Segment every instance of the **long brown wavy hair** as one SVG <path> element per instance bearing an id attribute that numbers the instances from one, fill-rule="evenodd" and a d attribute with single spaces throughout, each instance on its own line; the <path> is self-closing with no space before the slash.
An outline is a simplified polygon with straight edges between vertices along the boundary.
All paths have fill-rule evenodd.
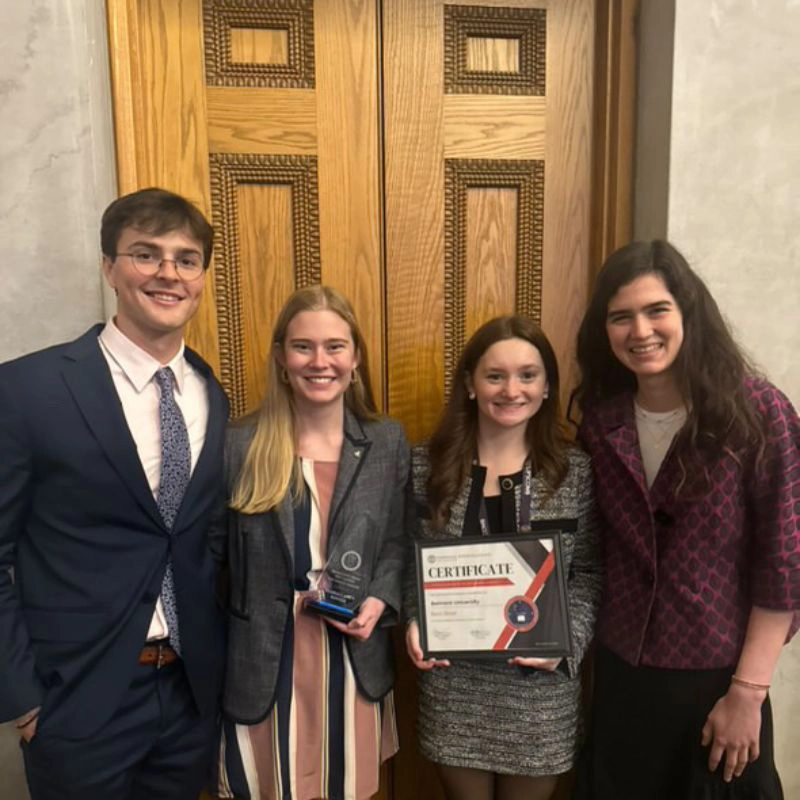
<path id="1" fill-rule="evenodd" d="M 636 392 L 637 378 L 612 353 L 606 330 L 607 309 L 610 301 L 619 290 L 641 276 L 652 275 L 659 276 L 675 299 L 683 317 L 684 338 L 674 364 L 674 372 L 687 409 L 687 418 L 681 433 L 681 460 L 686 476 L 691 467 L 699 467 L 703 475 L 724 450 L 735 454 L 743 448 L 753 446 L 761 454 L 766 440 L 763 423 L 747 395 L 744 378 L 758 373 L 735 341 L 717 305 L 705 284 L 674 246 L 663 240 L 634 242 L 618 250 L 609 257 L 598 274 L 591 300 L 578 333 L 577 356 L 582 378 L 573 396 L 584 411 L 623 392 Z"/>
<path id="2" fill-rule="evenodd" d="M 496 317 L 482 325 L 467 342 L 454 372 L 448 399 L 429 443 L 430 474 L 427 483 L 428 498 L 434 527 L 441 530 L 449 520 L 452 503 L 468 479 L 477 448 L 478 412 L 477 403 L 469 398 L 466 382 L 467 377 L 472 378 L 482 356 L 494 343 L 517 338 L 528 342 L 539 351 L 545 368 L 549 391 L 539 410 L 528 422 L 526 433 L 532 468 L 548 487 L 547 498 L 558 488 L 568 471 L 568 449 L 570 445 L 560 408 L 558 364 L 552 346 L 541 328 L 529 318 L 519 315 Z"/>
<path id="3" fill-rule="evenodd" d="M 230 504 L 233 509 L 249 514 L 265 512 L 278 505 L 290 490 L 296 502 L 303 496 L 304 485 L 302 471 L 296 454 L 295 405 L 291 387 L 281 379 L 282 369 L 279 354 L 284 348 L 288 326 L 295 316 L 304 311 L 330 310 L 342 318 L 349 326 L 359 364 L 357 369 L 358 379 L 350 383 L 344 395 L 345 406 L 359 419 L 374 419 L 378 416 L 372 391 L 366 344 L 350 304 L 342 294 L 331 287 L 316 285 L 296 290 L 284 304 L 273 329 L 271 350 L 267 365 L 267 380 L 266 393 L 260 409 L 242 420 L 243 425 L 255 422 L 255 431 L 235 486 Z"/>

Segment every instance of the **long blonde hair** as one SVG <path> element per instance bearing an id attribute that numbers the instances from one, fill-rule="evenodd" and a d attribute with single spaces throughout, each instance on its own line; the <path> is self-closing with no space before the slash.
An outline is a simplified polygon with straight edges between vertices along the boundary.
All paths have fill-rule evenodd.
<path id="1" fill-rule="evenodd" d="M 296 453 L 295 404 L 290 386 L 282 378 L 283 369 L 278 358 L 278 351 L 283 348 L 288 327 L 294 316 L 304 311 L 330 310 L 342 318 L 349 326 L 359 363 L 358 370 L 359 378 L 348 386 L 344 398 L 345 406 L 360 419 L 375 419 L 378 415 L 372 392 L 366 346 L 350 303 L 340 292 L 327 286 L 317 285 L 296 290 L 286 301 L 273 328 L 271 353 L 267 363 L 266 393 L 261 408 L 247 419 L 255 422 L 255 430 L 235 486 L 230 503 L 231 508 L 246 514 L 263 513 L 277 506 L 290 490 L 296 503 L 303 496 L 304 486 L 302 473 Z"/>

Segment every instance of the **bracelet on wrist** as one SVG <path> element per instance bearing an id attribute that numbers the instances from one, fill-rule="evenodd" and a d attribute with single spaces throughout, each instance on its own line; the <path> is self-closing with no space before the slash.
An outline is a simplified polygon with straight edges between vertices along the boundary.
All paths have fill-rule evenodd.
<path id="1" fill-rule="evenodd" d="M 731 683 L 753 690 L 768 691 L 771 685 L 753 682 L 740 678 L 734 674 L 731 678 Z"/>

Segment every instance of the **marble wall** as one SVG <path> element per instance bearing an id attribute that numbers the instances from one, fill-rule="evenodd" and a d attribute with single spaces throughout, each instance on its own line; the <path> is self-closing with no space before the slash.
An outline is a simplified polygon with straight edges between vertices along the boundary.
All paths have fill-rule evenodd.
<path id="1" fill-rule="evenodd" d="M 0 117 L 3 145 L 0 151 L 0 275 L 4 289 L 0 317 L 0 361 L 74 337 L 104 316 L 99 265 L 99 217 L 115 194 L 115 169 L 104 4 L 95 0 L 30 0 L 24 3 L 2 2 L 3 22 L 0 31 Z M 0 793 L 1 800 L 24 800 L 26 796 L 16 731 L 4 725 L 0 729 Z"/>
<path id="2" fill-rule="evenodd" d="M 740 337 L 773 380 L 800 406 L 800 371 L 796 348 L 800 342 L 800 225 L 800 47 L 800 2 L 793 0 L 677 0 L 676 15 L 669 194 L 669 236 L 686 249 L 703 272 Z"/>
<path id="3" fill-rule="evenodd" d="M 0 322 L 0 360 L 78 335 L 102 315 L 102 294 L 99 267 L 99 215 L 115 193 L 115 172 L 109 77 L 103 4 L 89 0 L 32 0 L 26 3 L 3 3 L 0 61 L 0 113 L 3 141 L 0 153 L 0 268 L 4 289 Z"/>

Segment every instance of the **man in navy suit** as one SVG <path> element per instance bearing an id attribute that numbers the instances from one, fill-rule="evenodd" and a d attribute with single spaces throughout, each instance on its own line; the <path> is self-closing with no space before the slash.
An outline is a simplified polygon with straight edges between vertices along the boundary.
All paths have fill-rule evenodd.
<path id="1" fill-rule="evenodd" d="M 212 249 L 213 230 L 201 213 L 184 198 L 159 189 L 147 189 L 119 198 L 106 209 L 102 222 L 103 273 L 118 297 L 115 317 L 75 340 L 0 365 L 0 719 L 17 721 L 32 800 L 161 800 L 197 797 L 209 762 L 224 662 L 224 627 L 214 594 L 214 565 L 208 546 L 209 519 L 222 491 L 222 449 L 229 404 L 206 362 L 183 345 L 183 329 L 199 305 Z"/>

